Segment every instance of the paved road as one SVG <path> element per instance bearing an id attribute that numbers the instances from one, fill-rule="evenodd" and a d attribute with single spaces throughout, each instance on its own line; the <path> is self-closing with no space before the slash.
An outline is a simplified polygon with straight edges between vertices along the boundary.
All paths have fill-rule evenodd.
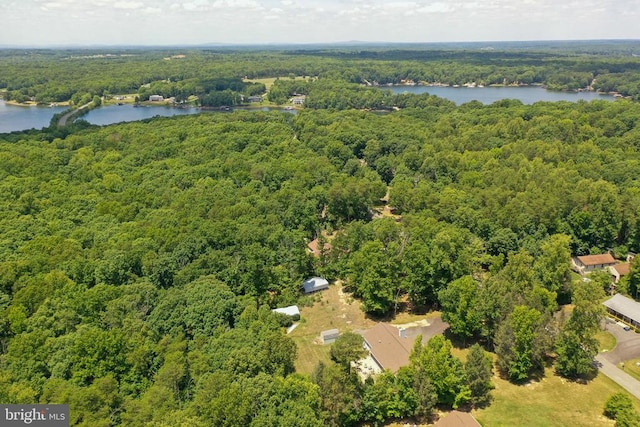
<path id="1" fill-rule="evenodd" d="M 611 363 L 616 364 L 634 358 L 640 358 L 640 334 L 633 331 L 626 331 L 620 325 L 615 322 L 610 320 L 605 320 L 605 329 L 616 338 L 616 347 L 610 351 L 601 354 Z"/>
<path id="2" fill-rule="evenodd" d="M 61 117 L 60 118 L 58 122 L 58 126 L 61 127 L 66 126 L 68 121 L 69 117 L 78 111 L 83 109 L 86 108 L 92 104 L 92 102 L 83 105 L 78 108 L 71 111 L 65 114 Z"/>
<path id="3" fill-rule="evenodd" d="M 624 388 L 630 393 L 640 399 L 640 382 L 625 372 L 616 365 L 619 363 L 631 359 L 640 357 L 640 334 L 633 331 L 627 331 L 615 322 L 610 320 L 605 320 L 605 329 L 613 335 L 617 341 L 616 347 L 610 351 L 601 353 L 596 356 L 597 365 L 600 371 Z"/>
<path id="4" fill-rule="evenodd" d="M 603 353 L 596 355 L 596 359 L 600 372 L 604 374 L 624 388 L 631 394 L 640 399 L 640 382 L 628 374 L 606 359 Z"/>

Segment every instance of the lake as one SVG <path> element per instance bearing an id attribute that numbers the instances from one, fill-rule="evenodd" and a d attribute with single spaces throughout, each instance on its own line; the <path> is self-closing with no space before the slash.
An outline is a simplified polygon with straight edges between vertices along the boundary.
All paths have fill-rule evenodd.
<path id="1" fill-rule="evenodd" d="M 540 101 L 568 101 L 575 102 L 581 100 L 589 101 L 598 99 L 613 100 L 613 95 L 603 95 L 593 92 L 560 92 L 548 91 L 540 87 L 487 87 L 481 88 L 425 86 L 394 86 L 381 88 L 390 90 L 395 93 L 401 93 L 406 92 L 416 94 L 427 93 L 451 100 L 459 105 L 476 99 L 486 105 L 502 99 L 520 99 L 525 105 Z M 214 110 L 202 110 L 195 107 L 183 108 L 174 108 L 163 106 L 145 106 L 135 107 L 131 104 L 119 105 L 110 105 L 93 110 L 80 118 L 96 125 L 103 125 L 147 119 L 157 116 L 170 116 L 192 114 L 203 112 L 221 112 Z M 48 126 L 52 116 L 66 109 L 66 107 L 23 107 L 8 105 L 0 99 L 0 133 L 24 130 L 32 128 L 38 129 Z M 264 111 L 281 111 L 296 114 L 297 110 L 289 110 L 273 107 L 246 108 L 240 107 L 233 110 Z"/>
<path id="2" fill-rule="evenodd" d="M 40 129 L 49 126 L 52 116 L 67 109 L 67 107 L 49 107 L 21 106 L 7 105 L 5 101 L 0 100 L 0 133 L 5 133 L 24 130 L 33 128 Z"/>
<path id="3" fill-rule="evenodd" d="M 131 104 L 123 105 L 110 105 L 92 110 L 79 118 L 96 125 L 105 125 L 122 122 L 129 122 L 152 118 L 158 116 L 166 117 L 202 113 L 225 113 L 225 111 L 215 110 L 204 110 L 196 107 L 178 108 L 174 108 L 166 106 L 143 106 L 135 107 Z M 239 107 L 231 109 L 234 111 L 240 111 L 244 110 L 255 111 L 285 111 L 291 113 L 296 114 L 296 110 L 287 110 L 280 108 L 261 107 L 255 108 L 248 108 Z"/>
<path id="4" fill-rule="evenodd" d="M 615 100 L 613 96 L 606 94 L 601 94 L 594 92 L 564 92 L 550 91 L 538 86 L 525 86 L 483 87 L 482 88 L 433 86 L 389 86 L 391 87 L 380 87 L 384 89 L 390 89 L 394 94 L 402 93 L 419 94 L 426 93 L 450 100 L 454 102 L 458 105 L 475 100 L 488 104 L 504 99 L 517 99 L 521 101 L 525 104 L 532 104 L 539 101 L 546 101 L 550 102 L 561 101 L 565 101 L 576 102 L 580 100 L 588 101 L 601 99 L 608 100 Z"/>

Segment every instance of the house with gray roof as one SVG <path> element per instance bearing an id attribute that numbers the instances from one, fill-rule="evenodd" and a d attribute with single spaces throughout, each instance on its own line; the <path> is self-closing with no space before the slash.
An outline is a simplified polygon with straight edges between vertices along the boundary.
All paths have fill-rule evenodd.
<path id="1" fill-rule="evenodd" d="M 640 328 L 640 304 L 634 300 L 619 294 L 617 294 L 604 302 L 603 304 L 606 308 L 607 312 L 616 318 L 636 328 Z"/>

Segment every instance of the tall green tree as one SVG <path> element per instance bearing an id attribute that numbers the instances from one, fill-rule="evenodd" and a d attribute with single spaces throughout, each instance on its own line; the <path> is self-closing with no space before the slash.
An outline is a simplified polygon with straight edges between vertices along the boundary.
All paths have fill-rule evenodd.
<path id="1" fill-rule="evenodd" d="M 496 334 L 495 345 L 498 358 L 498 369 L 512 381 L 519 382 L 529 379 L 534 372 L 541 369 L 545 349 L 539 345 L 542 326 L 542 316 L 540 312 L 526 306 L 521 305 L 514 307 L 513 311 L 500 325 Z"/>
<path id="2" fill-rule="evenodd" d="M 485 405 L 489 403 L 491 399 L 490 391 L 495 387 L 492 382 L 493 370 L 493 363 L 492 359 L 482 348 L 479 344 L 474 344 L 470 348 L 466 361 L 464 365 L 466 376 L 468 386 L 471 392 L 470 403 L 476 407 Z"/>
<path id="3" fill-rule="evenodd" d="M 600 329 L 600 325 L 604 317 L 605 311 L 601 303 L 604 296 L 604 292 L 600 284 L 593 281 L 579 283 L 574 289 L 573 296 L 574 308 L 568 320 L 562 328 L 556 347 L 556 352 L 558 356 L 556 360 L 556 370 L 562 375 L 570 378 L 585 377 L 595 374 L 597 370 L 593 363 L 594 358 L 598 352 L 598 342 L 595 336 Z"/>

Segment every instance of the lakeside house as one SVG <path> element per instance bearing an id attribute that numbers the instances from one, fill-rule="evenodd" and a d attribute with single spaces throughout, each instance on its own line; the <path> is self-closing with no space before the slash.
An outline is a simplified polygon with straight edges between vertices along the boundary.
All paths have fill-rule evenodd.
<path id="1" fill-rule="evenodd" d="M 149 97 L 149 101 L 154 102 L 162 102 L 164 99 L 165 98 L 161 95 L 150 95 Z"/>
<path id="2" fill-rule="evenodd" d="M 292 97 L 290 102 L 294 105 L 303 105 L 306 99 L 306 95 L 299 95 L 299 96 Z"/>

